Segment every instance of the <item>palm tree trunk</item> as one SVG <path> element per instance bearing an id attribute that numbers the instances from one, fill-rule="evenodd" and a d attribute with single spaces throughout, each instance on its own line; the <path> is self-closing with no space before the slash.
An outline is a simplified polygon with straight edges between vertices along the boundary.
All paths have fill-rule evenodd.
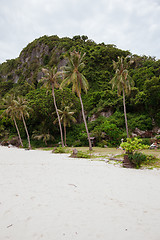
<path id="1" fill-rule="evenodd" d="M 64 136 L 65 148 L 67 146 L 66 141 L 66 127 L 64 123 Z"/>
<path id="2" fill-rule="evenodd" d="M 25 129 L 27 136 L 29 146 L 28 146 L 30 150 L 31 148 L 31 146 L 29 134 L 27 128 L 23 114 L 22 115 L 21 114 L 22 118 Z"/>
<path id="3" fill-rule="evenodd" d="M 13 118 L 15 126 L 16 126 L 16 128 L 20 142 L 20 143 L 23 148 L 23 144 L 22 141 L 18 127 L 16 122 L 15 118 Z"/>
<path id="4" fill-rule="evenodd" d="M 123 101 L 124 111 L 125 121 L 127 136 L 128 139 L 129 137 L 128 128 L 127 119 L 126 110 L 125 99 L 125 95 L 124 86 L 123 89 Z"/>
<path id="5" fill-rule="evenodd" d="M 60 130 L 61 138 L 62 147 L 64 147 L 63 134 L 61 124 L 60 118 L 57 107 L 56 102 L 54 91 L 54 86 L 52 83 L 52 95 L 54 100 L 54 104 L 56 112 L 58 118 L 59 126 Z"/>
<path id="6" fill-rule="evenodd" d="M 82 110 L 83 119 L 85 126 L 88 138 L 89 144 L 89 150 L 92 150 L 92 146 L 90 138 L 88 129 L 86 119 L 85 117 L 83 103 L 81 98 L 81 94 L 79 94 L 80 101 Z"/>

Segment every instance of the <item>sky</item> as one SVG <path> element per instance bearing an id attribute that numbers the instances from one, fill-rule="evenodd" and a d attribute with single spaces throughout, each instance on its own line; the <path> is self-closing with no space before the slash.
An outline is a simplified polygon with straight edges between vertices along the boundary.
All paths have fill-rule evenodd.
<path id="1" fill-rule="evenodd" d="M 45 35 L 49 36 L 53 35 L 57 35 L 60 37 L 72 37 L 76 35 L 87 35 L 89 39 L 91 39 L 97 43 L 114 44 L 119 48 L 124 50 L 128 50 L 133 54 L 151 56 L 160 59 L 160 0 L 0 0 L 0 63 L 1 63 L 9 59 L 17 58 L 24 47 L 35 39 Z"/>

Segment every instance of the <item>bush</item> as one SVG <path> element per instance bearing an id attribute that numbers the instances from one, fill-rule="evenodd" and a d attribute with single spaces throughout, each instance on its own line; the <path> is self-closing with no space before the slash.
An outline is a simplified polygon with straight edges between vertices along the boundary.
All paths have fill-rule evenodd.
<path id="1" fill-rule="evenodd" d="M 109 145 L 108 142 L 104 140 L 102 140 L 99 144 L 98 142 L 98 147 L 100 147 L 104 148 L 105 146 L 110 147 L 110 143 Z"/>
<path id="2" fill-rule="evenodd" d="M 145 156 L 147 157 L 147 158 L 146 162 L 143 164 L 147 164 L 145 165 L 149 164 L 152 165 L 156 163 L 158 160 L 156 157 L 150 154 L 150 155 Z"/>
<path id="3" fill-rule="evenodd" d="M 145 145 L 149 145 L 150 147 L 151 143 L 151 139 L 149 138 L 143 138 L 141 143 Z"/>
<path id="4" fill-rule="evenodd" d="M 153 126 L 152 125 L 152 121 L 151 117 L 150 117 L 146 114 L 129 114 L 128 112 L 128 126 L 130 130 L 135 130 L 133 129 L 138 128 L 142 130 L 151 130 Z"/>
<path id="5" fill-rule="evenodd" d="M 110 147 L 114 147 L 119 145 L 120 144 L 121 134 L 122 134 L 120 129 L 116 126 L 116 124 L 111 123 L 106 119 L 102 118 L 103 122 L 95 126 L 93 130 L 92 131 L 92 135 L 95 137 L 98 144 L 100 147 L 102 144 L 102 148 L 105 144 L 106 145 Z M 102 142 L 105 141 L 105 143 Z"/>
<path id="6" fill-rule="evenodd" d="M 90 158 L 90 154 L 89 156 L 88 154 L 81 151 L 78 151 L 77 156 L 75 157 L 80 158 Z"/>
<path id="7" fill-rule="evenodd" d="M 66 153 L 66 149 L 62 147 L 57 147 L 54 151 L 54 153 Z"/>
<path id="8" fill-rule="evenodd" d="M 128 154 L 132 154 L 136 151 L 149 148 L 149 146 L 142 144 L 142 139 L 134 138 L 135 139 L 127 138 L 127 142 L 120 143 L 122 144 L 119 146 L 123 147 L 121 148 L 126 150 L 124 151 Z"/>
<path id="9" fill-rule="evenodd" d="M 128 157 L 130 161 L 134 164 L 137 169 L 139 169 L 141 166 L 141 164 L 147 161 L 147 156 L 145 154 L 137 152 L 133 153 L 135 154 L 128 154 Z"/>
<path id="10" fill-rule="evenodd" d="M 156 157 L 150 154 L 151 155 L 147 155 L 147 162 L 149 162 L 157 160 Z"/>
<path id="11" fill-rule="evenodd" d="M 73 142 L 73 146 L 76 147 L 81 147 L 82 146 L 82 142 L 79 140 L 75 140 L 77 141 Z"/>

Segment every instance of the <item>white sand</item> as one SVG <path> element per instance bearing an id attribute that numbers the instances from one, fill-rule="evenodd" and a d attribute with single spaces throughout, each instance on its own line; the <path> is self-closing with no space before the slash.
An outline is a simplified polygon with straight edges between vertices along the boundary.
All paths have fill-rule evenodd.
<path id="1" fill-rule="evenodd" d="M 160 240 L 160 170 L 143 170 L 125 169 L 101 162 L 81 159 L 74 159 L 68 158 L 68 155 L 52 154 L 49 152 L 18 149 L 14 148 L 0 147 L 0 240 L 10 239 L 11 240 L 32 240 L 36 239 L 53 240 L 96 240 Z"/>

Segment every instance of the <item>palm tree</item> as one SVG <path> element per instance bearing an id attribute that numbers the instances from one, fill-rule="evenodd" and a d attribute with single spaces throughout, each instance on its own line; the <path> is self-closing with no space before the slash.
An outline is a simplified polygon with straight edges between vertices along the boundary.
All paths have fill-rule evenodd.
<path id="1" fill-rule="evenodd" d="M 41 140 L 41 138 L 47 147 L 47 141 L 53 140 L 54 138 L 49 132 L 48 130 L 48 133 L 43 132 L 39 132 L 35 130 L 33 133 L 32 138 L 39 140 Z"/>
<path id="2" fill-rule="evenodd" d="M 76 121 L 76 120 L 73 116 L 73 115 L 75 112 L 76 111 L 71 111 L 69 106 L 65 106 L 63 110 L 59 110 L 58 108 L 59 115 L 61 116 L 61 121 L 63 122 L 64 132 L 64 138 L 65 146 L 67 146 L 66 141 L 66 127 L 69 126 L 70 128 L 71 122 L 71 121 L 75 123 Z"/>
<path id="3" fill-rule="evenodd" d="M 58 83 L 58 79 L 60 75 L 60 72 L 58 72 L 56 66 L 54 69 L 48 70 L 50 69 L 45 69 L 43 68 L 42 70 L 45 76 L 41 80 L 45 83 L 43 84 L 47 87 L 51 87 L 52 89 L 52 95 L 54 100 L 54 104 L 56 112 L 58 118 L 59 128 L 60 129 L 61 139 L 62 147 L 64 147 L 63 134 L 61 124 L 60 117 L 59 115 L 57 106 L 55 96 L 54 88 L 57 88 L 59 86 Z"/>
<path id="4" fill-rule="evenodd" d="M 21 146 L 23 147 L 23 145 L 19 130 L 16 120 L 18 113 L 16 110 L 16 105 L 14 101 L 15 100 L 15 96 L 13 95 L 9 95 L 4 99 L 3 100 L 3 105 L 4 103 L 3 107 L 7 108 L 6 109 L 1 115 L 1 116 L 6 115 L 10 117 L 14 122 L 18 135 Z"/>
<path id="5" fill-rule="evenodd" d="M 14 100 L 15 104 L 15 107 L 18 114 L 19 119 L 22 119 L 25 129 L 27 135 L 28 143 L 28 148 L 31 149 L 31 146 L 30 139 L 28 131 L 25 120 L 25 117 L 29 117 L 29 111 L 31 111 L 31 108 L 28 107 L 28 102 L 22 97 L 17 97 L 17 100 Z"/>
<path id="6" fill-rule="evenodd" d="M 125 97 L 125 92 L 128 96 L 134 83 L 132 79 L 129 75 L 129 73 L 127 69 L 129 64 L 128 59 L 129 58 L 128 56 L 124 58 L 122 57 L 118 57 L 118 61 L 117 62 L 113 61 L 113 67 L 115 71 L 115 75 L 110 82 L 112 85 L 112 89 L 117 88 L 117 92 L 119 96 L 123 93 L 123 101 L 124 111 L 125 121 L 127 136 L 128 139 L 129 137 L 128 129 L 127 118 L 126 112 Z"/>
<path id="7" fill-rule="evenodd" d="M 88 82 L 84 75 L 82 74 L 82 70 L 83 70 L 85 65 L 83 61 L 85 54 L 80 53 L 75 51 L 68 53 L 68 65 L 64 67 L 64 79 L 61 85 L 62 89 L 65 85 L 72 83 L 72 91 L 76 93 L 80 100 L 82 112 L 83 119 L 85 126 L 88 138 L 89 144 L 89 150 L 92 150 L 92 146 L 88 129 L 85 115 L 84 110 L 84 108 L 81 96 L 81 92 L 82 88 L 87 94 L 88 86 L 89 88 Z"/>

